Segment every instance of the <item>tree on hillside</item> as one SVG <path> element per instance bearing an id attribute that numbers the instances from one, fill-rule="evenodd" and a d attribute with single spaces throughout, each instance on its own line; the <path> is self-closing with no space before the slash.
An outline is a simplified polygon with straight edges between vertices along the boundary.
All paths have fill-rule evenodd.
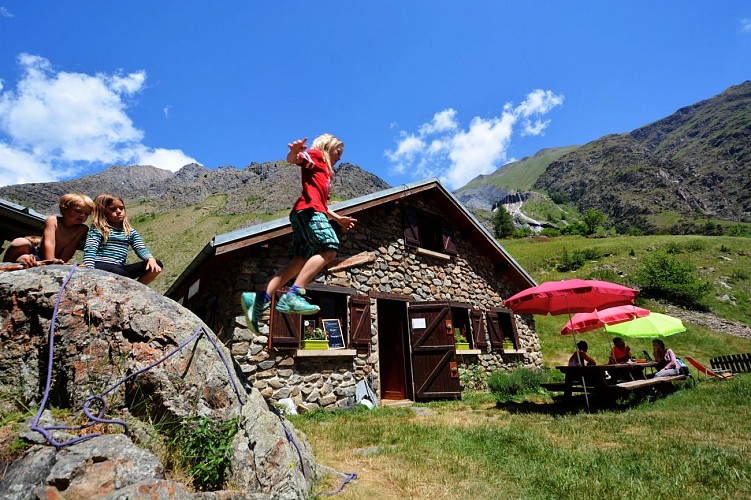
<path id="1" fill-rule="evenodd" d="M 499 205 L 493 218 L 494 237 L 499 238 L 508 238 L 513 234 L 515 229 L 512 217 L 506 209 L 501 205 Z"/>
<path id="2" fill-rule="evenodd" d="M 597 230 L 597 228 L 603 225 L 606 219 L 606 215 L 601 211 L 593 208 L 589 208 L 583 213 L 582 220 L 587 227 L 587 235 L 594 234 Z"/>
<path id="3" fill-rule="evenodd" d="M 696 271 L 696 266 L 692 263 L 670 254 L 663 250 L 646 256 L 635 273 L 634 278 L 640 289 L 640 296 L 649 298 L 664 299 L 682 306 L 699 309 L 703 308 L 702 300 L 713 288 L 711 282 L 701 279 Z"/>

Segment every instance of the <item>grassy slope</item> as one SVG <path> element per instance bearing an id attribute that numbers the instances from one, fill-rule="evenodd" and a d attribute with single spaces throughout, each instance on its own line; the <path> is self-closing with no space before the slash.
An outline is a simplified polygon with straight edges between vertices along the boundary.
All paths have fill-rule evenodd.
<path id="1" fill-rule="evenodd" d="M 539 283 L 573 277 L 590 278 L 603 269 L 614 271 L 621 276 L 619 281 L 629 285 L 629 276 L 638 267 L 639 257 L 649 252 L 670 247 L 680 252 L 677 256 L 696 264 L 699 275 L 714 284 L 714 290 L 706 301 L 714 313 L 726 319 L 751 325 L 751 272 L 747 271 L 751 265 L 751 239 L 741 238 L 692 236 L 621 236 L 612 238 L 594 239 L 579 237 L 565 237 L 550 239 L 531 239 L 505 240 L 500 243 Z M 677 352 L 691 355 L 705 362 L 712 356 L 736 352 L 751 352 L 751 340 L 733 337 L 686 322 L 687 332 L 670 337 L 668 342 Z M 573 338 L 560 335 L 559 331 L 568 318 L 557 316 L 535 316 L 537 330 L 540 335 L 545 365 L 554 366 L 564 362 L 572 350 Z M 553 268 L 565 249 L 569 254 L 586 249 L 597 249 L 606 255 L 597 261 L 591 261 L 575 272 L 561 273 Z M 606 359 L 609 351 L 609 336 L 600 330 L 581 334 L 580 338 L 588 341 L 594 359 Z M 633 351 L 651 350 L 650 341 L 628 341 Z M 719 299 L 724 293 L 732 296 L 736 302 L 735 306 Z M 661 306 L 651 301 L 642 305 L 659 312 Z"/>
<path id="2" fill-rule="evenodd" d="M 165 264 L 165 271 L 150 285 L 158 291 L 165 292 L 186 267 L 214 236 L 284 216 L 288 211 L 266 214 L 236 214 L 228 215 L 218 214 L 217 210 L 224 206 L 225 196 L 214 196 L 206 199 L 202 204 L 160 214 L 155 213 L 153 203 L 128 204 L 128 216 L 131 223 L 141 234 L 149 250 Z M 131 251 L 130 260 L 138 259 Z"/>
<path id="3" fill-rule="evenodd" d="M 492 174 L 486 176 L 481 180 L 472 181 L 465 186 L 465 188 L 475 187 L 480 184 L 490 184 L 496 186 L 518 191 L 528 191 L 551 162 L 555 161 L 564 155 L 579 148 L 581 146 L 570 146 L 566 147 L 545 149 L 532 156 L 519 161 L 504 166 Z"/>

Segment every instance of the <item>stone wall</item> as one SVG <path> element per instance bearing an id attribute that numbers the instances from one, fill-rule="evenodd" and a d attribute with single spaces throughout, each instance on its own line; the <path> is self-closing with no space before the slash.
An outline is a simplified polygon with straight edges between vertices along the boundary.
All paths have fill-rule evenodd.
<path id="1" fill-rule="evenodd" d="M 455 234 L 458 256 L 447 259 L 422 254 L 404 244 L 401 208 L 395 204 L 383 204 L 358 215 L 359 222 L 354 230 L 340 236 L 341 244 L 339 255 L 341 259 L 364 252 L 374 252 L 375 260 L 356 267 L 321 273 L 316 279 L 316 283 L 353 288 L 361 295 L 377 292 L 410 296 L 415 301 L 453 301 L 471 304 L 474 309 L 488 310 L 502 306 L 502 298 L 512 295 L 510 285 L 501 272 L 494 272 L 496 256 L 484 255 L 473 242 Z M 230 296 L 218 286 L 215 292 L 225 298 L 220 305 L 222 317 L 227 318 L 226 330 L 233 333 L 229 337 L 232 352 L 242 371 L 254 387 L 273 400 L 291 398 L 301 411 L 319 407 L 345 407 L 354 404 L 355 385 L 372 372 L 376 392 L 379 378 L 377 320 L 377 299 L 371 298 L 372 339 L 370 353 L 365 348 L 344 356 L 313 358 L 296 356 L 296 350 L 268 349 L 268 325 L 261 325 L 266 335 L 254 336 L 246 329 L 244 316 L 238 316 L 237 298 L 242 291 L 261 289 L 273 273 L 288 261 L 287 252 L 292 237 L 287 236 L 269 240 L 266 248 L 254 247 L 227 267 L 235 271 L 230 276 L 233 292 Z M 510 355 L 489 350 L 477 354 L 456 356 L 462 367 L 476 363 L 484 374 L 521 365 L 531 367 L 542 366 L 538 336 L 529 326 L 517 318 L 517 352 Z M 416 208 L 435 213 L 427 203 L 417 203 Z"/>

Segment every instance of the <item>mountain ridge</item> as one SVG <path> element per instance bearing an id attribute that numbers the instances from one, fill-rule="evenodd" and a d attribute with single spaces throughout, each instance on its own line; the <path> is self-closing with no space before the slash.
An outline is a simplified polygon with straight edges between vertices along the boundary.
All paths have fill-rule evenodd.
<path id="1" fill-rule="evenodd" d="M 676 212 L 686 217 L 701 216 L 735 222 L 751 222 L 751 81 L 746 81 L 710 98 L 682 108 L 669 116 L 624 134 L 611 134 L 586 144 L 552 162 L 534 184 L 534 189 L 562 193 L 576 203 L 580 209 L 594 208 L 602 211 L 622 228 L 627 228 L 631 220 L 654 220 L 663 213 Z"/>
<path id="2" fill-rule="evenodd" d="M 199 204 L 214 195 L 226 195 L 224 206 L 217 208 L 217 214 L 230 214 L 272 213 L 290 207 L 301 191 L 298 168 L 281 161 L 252 163 L 243 169 L 227 166 L 211 169 L 194 163 L 186 165 L 174 172 L 146 165 L 120 166 L 111 166 L 100 172 L 75 179 L 55 182 L 22 184 L 0 187 L 0 196 L 43 213 L 53 214 L 58 212 L 57 204 L 59 197 L 68 192 L 77 192 L 89 195 L 92 199 L 104 192 L 114 193 L 126 200 L 140 201 L 153 199 L 157 213 Z M 389 188 L 385 181 L 355 165 L 345 162 L 336 166 L 332 192 L 339 199 L 346 199 Z"/>

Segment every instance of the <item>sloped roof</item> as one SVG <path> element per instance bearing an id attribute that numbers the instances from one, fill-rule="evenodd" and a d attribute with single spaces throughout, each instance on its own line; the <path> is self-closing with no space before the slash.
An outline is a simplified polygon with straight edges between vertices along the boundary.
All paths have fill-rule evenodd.
<path id="1" fill-rule="evenodd" d="M 4 241 L 10 241 L 15 238 L 30 235 L 37 235 L 41 236 L 44 226 L 45 216 L 31 209 L 2 198 L 0 198 L 0 236 L 2 240 L 0 244 Z"/>
<path id="2" fill-rule="evenodd" d="M 343 215 L 353 215 L 364 210 L 387 202 L 394 201 L 434 189 L 444 197 L 447 207 L 453 210 L 458 218 L 463 222 L 463 233 L 468 234 L 486 244 L 491 251 L 496 252 L 501 262 L 501 267 L 506 268 L 514 273 L 516 280 L 520 281 L 520 290 L 537 284 L 534 280 L 506 251 L 468 209 L 435 178 L 423 180 L 387 189 L 330 205 L 331 209 Z M 214 257 L 242 249 L 292 232 L 288 216 L 279 219 L 217 235 L 205 246 L 169 288 L 165 295 L 170 296 L 175 293 L 198 271 Z"/>

